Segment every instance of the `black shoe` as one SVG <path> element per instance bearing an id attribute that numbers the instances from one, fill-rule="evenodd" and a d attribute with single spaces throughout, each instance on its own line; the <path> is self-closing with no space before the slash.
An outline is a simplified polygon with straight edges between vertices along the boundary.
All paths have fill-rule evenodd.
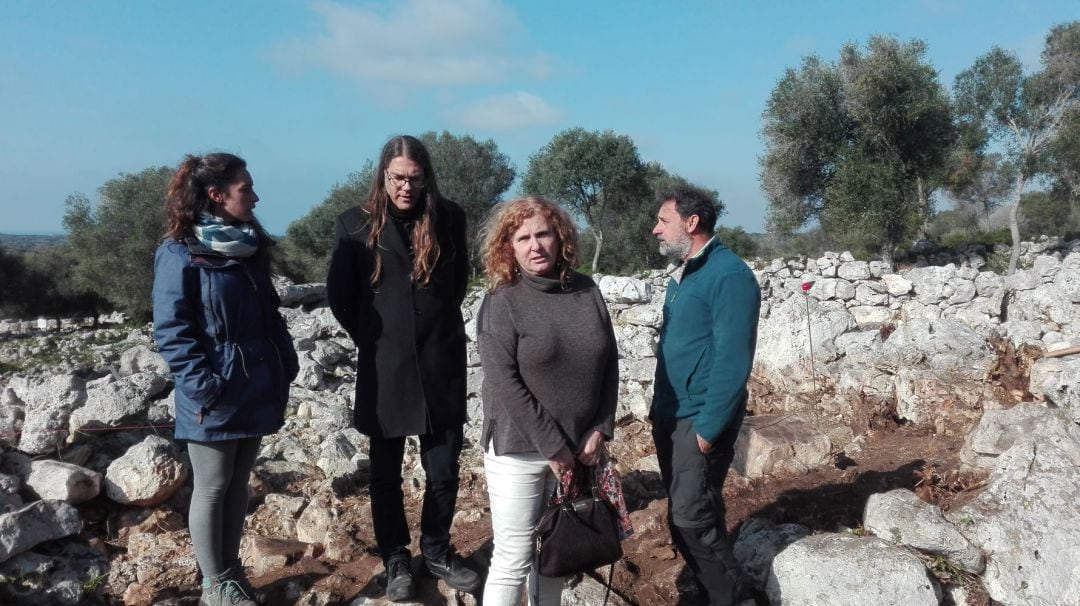
<path id="1" fill-rule="evenodd" d="M 470 593 L 475 591 L 479 588 L 481 579 L 479 574 L 465 565 L 463 559 L 451 550 L 448 550 L 444 556 L 435 559 L 425 557 L 426 566 L 431 575 L 443 581 L 454 590 Z"/>
<path id="2" fill-rule="evenodd" d="M 393 602 L 400 602 L 410 600 L 414 598 L 416 592 L 411 571 L 408 560 L 390 562 L 387 568 L 387 582 L 385 595 L 387 599 Z"/>

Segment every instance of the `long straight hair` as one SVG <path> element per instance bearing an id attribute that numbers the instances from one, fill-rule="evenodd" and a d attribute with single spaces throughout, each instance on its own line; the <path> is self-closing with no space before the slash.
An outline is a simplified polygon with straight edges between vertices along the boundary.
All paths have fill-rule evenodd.
<path id="1" fill-rule="evenodd" d="M 369 214 L 370 227 L 366 245 L 374 257 L 374 267 L 370 280 L 372 285 L 378 285 L 382 276 L 382 261 L 379 249 L 379 242 L 388 220 L 389 206 L 392 202 L 387 191 L 386 176 L 389 164 L 394 158 L 403 157 L 416 162 L 423 170 L 423 190 L 420 198 L 421 208 L 410 235 L 414 257 L 410 278 L 417 285 L 428 286 L 441 252 L 437 237 L 438 209 L 441 198 L 436 181 L 435 174 L 428 150 L 419 139 L 405 134 L 392 138 L 384 145 L 370 191 L 360 207 Z"/>

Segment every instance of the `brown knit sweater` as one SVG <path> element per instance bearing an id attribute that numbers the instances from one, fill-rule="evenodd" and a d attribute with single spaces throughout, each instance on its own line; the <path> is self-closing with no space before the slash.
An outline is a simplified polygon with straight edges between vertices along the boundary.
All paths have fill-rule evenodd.
<path id="1" fill-rule="evenodd" d="M 501 287 L 485 297 L 478 315 L 478 342 L 484 374 L 483 389 L 484 418 L 482 444 L 485 450 L 493 439 L 496 455 L 538 453 L 550 459 L 565 445 L 575 453 L 590 430 L 597 429 L 608 439 L 612 437 L 618 390 L 617 349 L 609 315 L 598 289 L 589 277 L 575 273 L 568 288 L 563 289 L 558 280 L 522 275 L 515 283 Z"/>

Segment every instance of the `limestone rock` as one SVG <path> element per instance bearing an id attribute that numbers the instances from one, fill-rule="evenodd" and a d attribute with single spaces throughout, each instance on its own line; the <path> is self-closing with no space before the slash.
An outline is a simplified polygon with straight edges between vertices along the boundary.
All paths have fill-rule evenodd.
<path id="1" fill-rule="evenodd" d="M 831 299 L 848 300 L 855 298 L 856 294 L 856 288 L 848 281 L 843 279 L 829 278 L 825 278 L 815 282 L 810 289 L 808 295 L 821 300 L 827 300 Z"/>
<path id="2" fill-rule="evenodd" d="M 167 386 L 167 381 L 162 375 L 146 372 L 126 376 L 116 381 L 87 387 L 85 405 L 72 412 L 69 419 L 69 427 L 73 433 L 85 427 L 116 427 L 130 422 L 145 421 L 150 405 L 150 399 L 163 391 Z"/>
<path id="3" fill-rule="evenodd" d="M 156 506 L 168 500 L 181 487 L 188 477 L 188 465 L 180 460 L 171 441 L 158 436 L 149 436 L 110 464 L 106 472 L 105 483 L 107 496 L 118 503 L 139 506 Z"/>
<path id="4" fill-rule="evenodd" d="M 16 394 L 26 406 L 21 438 L 19 442 L 19 450 L 31 455 L 37 455 L 55 451 L 67 436 L 68 419 L 72 411 L 82 405 L 86 396 L 83 380 L 73 375 L 55 375 L 35 384 L 27 384 L 27 388 L 22 394 L 16 389 Z"/>
<path id="5" fill-rule="evenodd" d="M 363 449 L 366 444 L 366 439 L 354 428 L 350 427 L 336 432 L 324 440 L 316 464 L 325 474 L 327 478 L 349 477 L 355 474 L 360 468 L 360 463 L 368 461 Z"/>
<path id="6" fill-rule="evenodd" d="M 926 305 L 935 305 L 947 299 L 954 294 L 955 290 L 952 285 L 957 277 L 956 266 L 949 264 L 942 267 L 932 266 L 911 269 L 904 277 L 911 282 L 917 300 Z"/>
<path id="7" fill-rule="evenodd" d="M 969 572 L 978 574 L 984 569 L 984 558 L 982 553 L 970 543 L 957 527 L 944 518 L 940 508 L 920 500 L 914 493 L 906 489 L 896 489 L 885 493 L 873 494 L 867 500 L 864 516 L 864 526 L 878 537 L 897 544 L 911 547 L 928 554 L 942 556 Z"/>
<path id="8" fill-rule="evenodd" d="M 124 351 L 121 355 L 119 365 L 119 373 L 122 378 L 139 373 L 152 373 L 166 377 L 170 375 L 170 369 L 160 354 L 146 345 L 138 345 Z"/>
<path id="9" fill-rule="evenodd" d="M 849 310 L 859 328 L 876 327 L 886 324 L 892 321 L 896 314 L 890 308 L 873 305 L 867 305 L 863 306 L 851 306 Z"/>
<path id="10" fill-rule="evenodd" d="M 323 302 L 326 298 L 326 287 L 324 283 L 306 284 L 294 284 L 275 276 L 275 287 L 281 300 L 282 307 L 295 307 Z"/>
<path id="11" fill-rule="evenodd" d="M 872 277 L 871 271 L 868 263 L 864 261 L 850 261 L 840 265 L 837 270 L 837 276 L 846 280 L 864 280 Z"/>
<path id="12" fill-rule="evenodd" d="M 619 356 L 623 358 L 647 358 L 655 356 L 657 348 L 658 336 L 655 329 L 645 326 L 628 325 L 616 325 L 614 329 Z"/>
<path id="13" fill-rule="evenodd" d="M 954 371 L 980 380 L 994 360 L 994 356 L 984 339 L 969 327 L 958 321 L 945 319 L 934 320 L 920 319 L 911 319 L 899 325 L 884 343 L 881 367 L 892 370 L 921 364 L 938 371 Z"/>
<path id="14" fill-rule="evenodd" d="M 760 477 L 779 472 L 802 472 L 819 467 L 828 462 L 831 448 L 831 443 L 828 437 L 796 415 L 769 415 L 747 416 L 740 430 L 740 434 L 736 442 L 734 460 L 731 467 L 747 478 Z"/>
<path id="15" fill-rule="evenodd" d="M 1080 512 L 1076 505 L 1080 500 L 1080 475 L 1076 471 L 1080 464 L 1080 428 L 1058 411 L 1047 410 L 1040 422 L 1034 423 L 1030 432 L 1019 435 L 1015 443 L 997 460 L 986 487 L 972 502 L 950 513 L 947 518 L 965 527 L 964 532 L 978 548 L 990 555 L 983 578 L 984 586 L 993 599 L 1004 604 L 1080 604 Z"/>
<path id="16" fill-rule="evenodd" d="M 659 329 L 662 323 L 662 305 L 643 304 L 633 306 L 621 312 L 618 317 L 619 321 L 629 324 L 641 326 L 647 326 L 652 328 Z"/>
<path id="17" fill-rule="evenodd" d="M 18 476 L 12 474 L 0 473 L 0 514 L 11 512 L 22 507 L 24 503 L 19 493 L 22 486 L 22 482 Z"/>
<path id="18" fill-rule="evenodd" d="M 765 591 L 771 603 L 810 606 L 936 606 L 940 603 L 940 588 L 923 563 L 912 553 L 876 538 L 834 534 L 818 534 L 801 539 L 788 546 L 774 558 Z"/>
<path id="19" fill-rule="evenodd" d="M 90 603 L 99 603 L 102 582 L 109 572 L 109 563 L 106 557 L 93 548 L 74 542 L 67 542 L 56 549 L 50 549 L 48 554 L 30 552 L 15 556 L 0 565 L 0 579 L 16 579 L 20 582 L 0 582 L 0 598 L 7 604 L 40 604 L 81 606 Z"/>
<path id="20" fill-rule="evenodd" d="M 837 358 L 840 354 L 835 343 L 837 337 L 856 327 L 856 323 L 849 311 L 840 304 L 833 305 L 801 296 L 794 296 L 773 307 L 769 317 L 762 320 L 759 326 L 755 366 L 756 372 L 777 387 L 790 391 L 813 391 L 813 375 L 810 368 L 810 335 L 812 334 L 815 363 L 823 367 L 818 369 L 817 375 L 824 375 L 824 364 Z M 809 324 L 807 318 L 807 304 L 809 304 Z"/>
<path id="21" fill-rule="evenodd" d="M 733 547 L 735 557 L 746 576 L 758 590 L 764 590 L 775 555 L 792 543 L 811 534 L 810 529 L 798 524 L 775 524 L 765 519 L 757 518 L 750 518 L 741 525 Z"/>
<path id="22" fill-rule="evenodd" d="M 39 460 L 32 463 L 32 468 L 27 484 L 40 498 L 63 501 L 73 504 L 77 504 L 94 499 L 101 491 L 101 473 L 72 464 L 53 460 Z"/>
<path id="23" fill-rule="evenodd" d="M 636 278 L 612 276 L 601 276 L 598 285 L 603 298 L 610 303 L 639 304 L 649 302 L 651 297 L 651 284 Z"/>
<path id="24" fill-rule="evenodd" d="M 78 512 L 74 507 L 62 501 L 40 500 L 13 512 L 0 515 L 0 563 L 17 554 L 27 551 L 44 542 L 76 534 L 81 531 L 82 525 Z"/>
<path id="25" fill-rule="evenodd" d="M 334 513 L 325 498 L 315 498 L 308 505 L 301 514 L 296 524 L 296 535 L 298 540 L 307 543 L 325 544 L 327 533 L 335 517 Z"/>
<path id="26" fill-rule="evenodd" d="M 881 278 L 885 285 L 888 293 L 894 297 L 898 297 L 906 295 L 911 292 L 913 285 L 909 280 L 898 274 L 884 274 Z"/>
<path id="27" fill-rule="evenodd" d="M 1020 403 L 1008 409 L 985 411 L 974 429 L 969 433 L 961 450 L 961 459 L 965 466 L 977 469 L 991 469 L 998 457 L 1009 449 L 1021 436 L 1032 433 L 1037 426 L 1044 426 L 1048 417 L 1057 417 L 1062 421 L 1054 425 L 1059 429 L 1064 428 L 1067 421 L 1062 412 L 1052 411 L 1037 403 Z"/>
<path id="28" fill-rule="evenodd" d="M 1032 393 L 1044 396 L 1047 400 L 1066 412 L 1074 422 L 1080 423 L 1080 356 L 1073 355 L 1069 357 L 1055 358 L 1044 358 L 1036 360 L 1030 371 L 1030 389 Z"/>

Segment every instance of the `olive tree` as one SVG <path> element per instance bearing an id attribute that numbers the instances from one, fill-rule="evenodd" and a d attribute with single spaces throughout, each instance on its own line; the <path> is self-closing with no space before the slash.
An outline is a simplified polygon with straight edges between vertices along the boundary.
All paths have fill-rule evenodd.
<path id="1" fill-rule="evenodd" d="M 96 292 L 119 310 L 136 319 L 144 320 L 150 317 L 154 252 L 163 235 L 165 191 L 173 170 L 163 165 L 132 174 L 122 174 L 99 187 L 97 201 L 93 204 L 84 194 L 73 194 L 67 198 L 63 223 L 73 255 L 72 275 L 78 289 Z"/>
<path id="2" fill-rule="evenodd" d="M 1030 182 L 1044 172 L 1048 149 L 1066 121 L 1080 107 L 1080 20 L 1053 27 L 1047 36 L 1041 56 L 1041 70 L 1025 75 L 1020 59 L 1013 53 L 996 47 L 976 59 L 972 67 L 957 75 L 954 85 L 954 94 L 958 116 L 967 128 L 984 130 L 986 145 L 998 143 L 1004 147 L 1005 157 L 1016 167 L 1009 216 L 1009 225 L 1013 244 L 1008 267 L 1009 274 L 1014 273 L 1019 257 L 1021 236 L 1018 218 L 1021 198 Z"/>
<path id="3" fill-rule="evenodd" d="M 762 119 L 766 151 L 761 160 L 761 180 L 768 199 L 767 223 L 771 232 L 788 233 L 818 219 L 832 236 L 876 244 L 887 258 L 899 243 L 917 232 L 929 216 L 931 195 L 939 179 L 938 172 L 954 138 L 949 98 L 937 79 L 937 72 L 925 61 L 926 46 L 920 41 L 901 42 L 891 37 L 872 37 L 864 50 L 853 44 L 844 46 L 836 63 L 827 63 L 815 56 L 805 58 L 800 70 L 788 69 L 771 93 Z"/>

